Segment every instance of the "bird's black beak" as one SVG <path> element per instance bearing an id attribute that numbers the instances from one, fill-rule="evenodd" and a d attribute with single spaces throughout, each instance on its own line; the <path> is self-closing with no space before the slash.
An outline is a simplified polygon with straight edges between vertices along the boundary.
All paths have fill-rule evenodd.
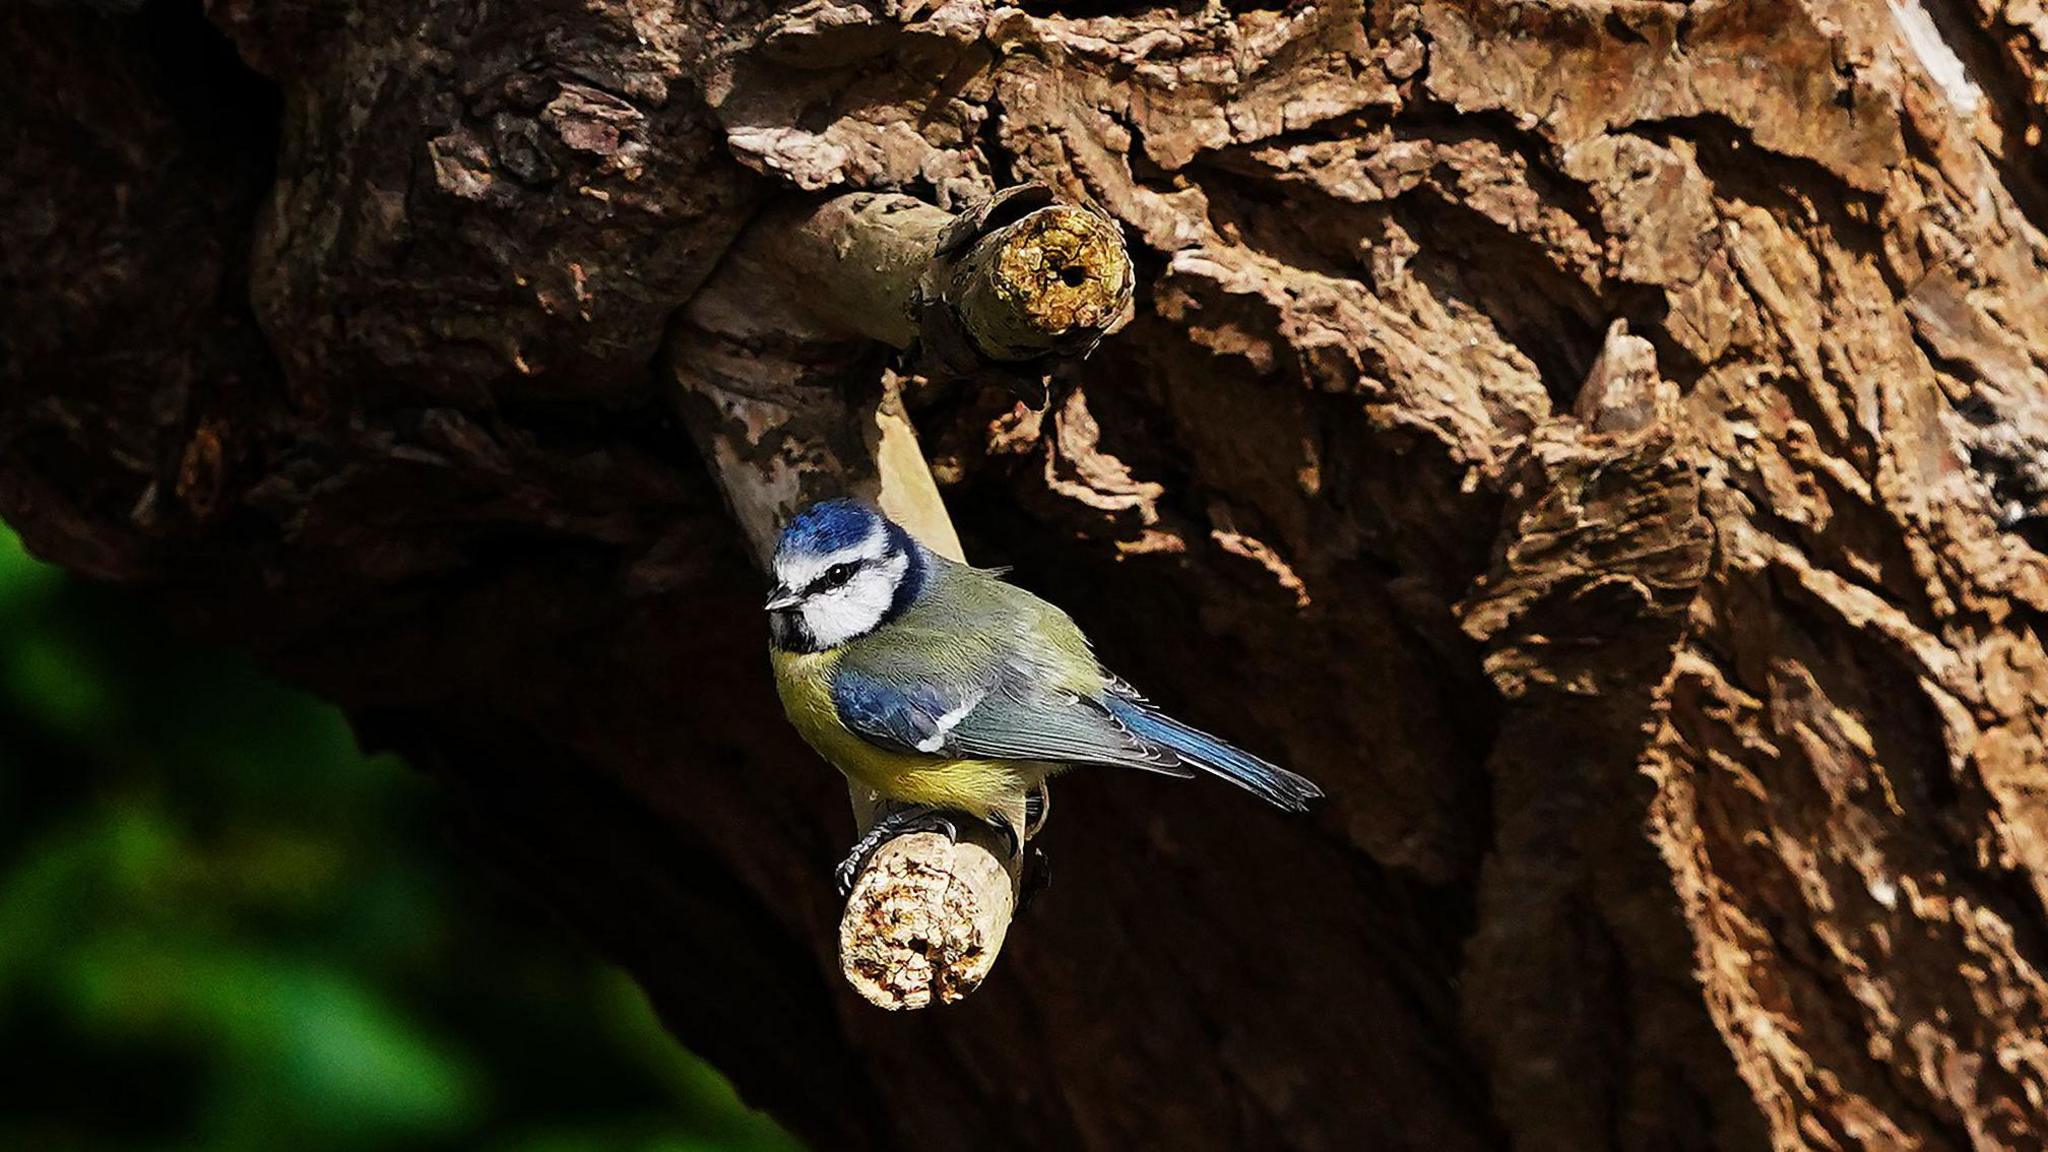
<path id="1" fill-rule="evenodd" d="M 794 591 L 782 584 L 777 584 L 771 592 L 765 605 L 765 610 L 772 612 L 779 611 L 796 606 L 800 601 L 800 596 Z"/>

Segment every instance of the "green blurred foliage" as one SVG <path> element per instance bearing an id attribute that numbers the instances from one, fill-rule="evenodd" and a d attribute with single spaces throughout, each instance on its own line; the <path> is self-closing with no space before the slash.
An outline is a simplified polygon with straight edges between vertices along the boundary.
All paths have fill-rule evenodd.
<path id="1" fill-rule="evenodd" d="M 391 758 L 362 756 L 337 712 L 271 682 L 239 659 L 183 642 L 118 595 L 78 584 L 31 558 L 0 524 L 0 1149 L 416 1150 L 501 1149 L 507 1152 L 779 1152 L 796 1147 L 772 1122 L 747 1110 L 718 1075 L 669 1041 L 632 984 L 587 956 L 459 853 L 435 819 L 430 786 Z"/>

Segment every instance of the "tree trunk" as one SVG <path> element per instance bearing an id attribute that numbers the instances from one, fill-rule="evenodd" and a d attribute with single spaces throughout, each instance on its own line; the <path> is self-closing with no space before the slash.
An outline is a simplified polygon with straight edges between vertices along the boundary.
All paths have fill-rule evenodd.
<path id="1" fill-rule="evenodd" d="M 134 12 L 9 7 L 0 184 L 0 511 L 39 552 L 86 576 L 126 584 L 351 709 L 366 739 L 403 749 L 447 786 L 479 843 L 642 981 L 675 1031 L 800 1134 L 827 1148 L 2039 1149 L 2048 1139 L 2048 178 L 2048 16 L 2018 0 L 1191 4 L 1154 8 L 970 1 L 372 4 L 159 1 Z M 722 255 L 767 209 L 854 190 L 904 191 L 947 209 L 1029 179 L 1108 212 L 1137 257 L 1136 315 L 1031 414 L 996 382 L 906 383 L 901 393 L 969 554 L 1070 608 L 1110 663 L 1175 710 L 1319 780 L 1333 799 L 1308 823 L 1259 812 L 1234 791 L 1095 771 L 1067 777 L 1046 840 L 1060 879 L 1014 927 L 995 975 L 958 1009 L 880 1014 L 839 985 L 829 868 L 853 835 L 841 782 L 782 723 L 766 673 L 756 571 L 690 434 L 664 356 Z M 750 347 L 852 396 L 880 389 L 887 350 L 792 332 Z"/>

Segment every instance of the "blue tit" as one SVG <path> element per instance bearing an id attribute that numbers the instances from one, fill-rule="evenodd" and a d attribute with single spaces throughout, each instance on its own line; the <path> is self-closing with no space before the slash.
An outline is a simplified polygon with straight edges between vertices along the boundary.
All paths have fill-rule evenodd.
<path id="1" fill-rule="evenodd" d="M 1096 763 L 1189 778 L 1199 771 L 1223 778 L 1290 812 L 1323 795 L 1314 783 L 1164 714 L 1097 661 L 1085 636 L 1064 611 L 991 573 L 933 553 L 878 511 L 852 500 L 828 500 L 805 509 L 783 527 L 773 560 L 774 589 L 768 601 L 773 675 L 785 710 L 801 736 L 855 786 L 896 804 L 888 820 L 873 827 L 839 871 L 843 889 L 881 839 L 914 826 L 948 828 L 945 814 L 956 813 L 993 824 L 1018 848 L 1029 798 L 1052 773 L 1071 765 Z"/>

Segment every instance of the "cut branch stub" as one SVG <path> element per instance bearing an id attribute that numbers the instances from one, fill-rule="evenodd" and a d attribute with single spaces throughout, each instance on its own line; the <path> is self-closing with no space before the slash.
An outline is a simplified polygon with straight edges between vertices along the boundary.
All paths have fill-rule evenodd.
<path id="1" fill-rule="evenodd" d="M 1044 375 L 1053 360 L 1085 356 L 1120 320 L 1131 303 L 1134 270 L 1118 229 L 1105 218 L 1084 208 L 1053 203 L 1050 191 L 1035 184 L 1005 191 L 954 221 L 939 239 L 932 264 L 920 282 L 916 304 L 923 369 L 937 376 L 964 376 L 995 372 L 1034 407 L 1045 403 Z"/>
<path id="2" fill-rule="evenodd" d="M 856 882 L 839 925 L 841 970 L 850 985 L 870 1003 L 894 1011 L 959 1001 L 975 989 L 989 973 L 1005 939 L 1016 901 L 1015 865 L 987 840 L 962 828 L 963 837 L 957 844 L 939 833 L 919 832 L 897 837 L 882 845 Z"/>

